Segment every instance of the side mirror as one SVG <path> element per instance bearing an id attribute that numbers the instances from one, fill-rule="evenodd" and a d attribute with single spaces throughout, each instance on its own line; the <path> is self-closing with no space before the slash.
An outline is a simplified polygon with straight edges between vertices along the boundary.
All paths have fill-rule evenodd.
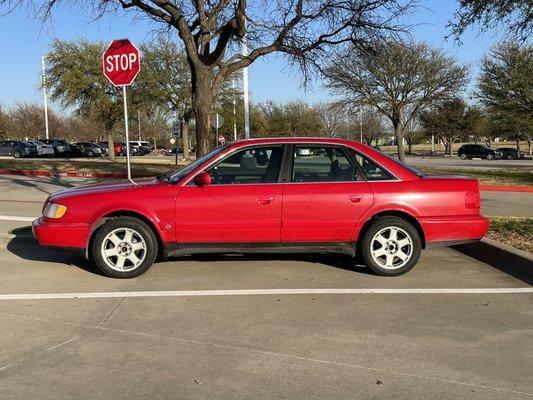
<path id="1" fill-rule="evenodd" d="M 202 187 L 206 186 L 211 185 L 212 181 L 211 176 L 208 172 L 203 171 L 196 175 L 194 179 L 194 182 L 197 186 Z"/>

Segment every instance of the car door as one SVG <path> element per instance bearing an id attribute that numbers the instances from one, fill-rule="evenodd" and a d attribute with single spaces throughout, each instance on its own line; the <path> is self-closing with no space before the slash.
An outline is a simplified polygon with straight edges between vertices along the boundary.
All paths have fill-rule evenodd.
<path id="1" fill-rule="evenodd" d="M 325 145 L 295 144 L 291 151 L 291 158 L 288 174 L 284 176 L 283 191 L 282 230 L 282 244 L 308 243 L 347 242 L 352 241 L 355 225 L 359 218 L 373 203 L 373 195 L 370 186 L 358 172 L 355 161 L 349 152 L 341 146 Z"/>
<path id="2" fill-rule="evenodd" d="M 176 200 L 175 215 L 176 235 L 178 243 L 263 243 L 280 244 L 282 193 L 282 184 L 278 181 L 283 151 L 283 145 L 249 146 L 233 152 L 205 171 L 211 175 L 212 183 L 201 188 L 192 181 L 180 189 Z"/>
<path id="3" fill-rule="evenodd" d="M 7 146 L 8 142 L 6 141 L 0 141 L 0 155 L 8 155 L 8 148 Z"/>

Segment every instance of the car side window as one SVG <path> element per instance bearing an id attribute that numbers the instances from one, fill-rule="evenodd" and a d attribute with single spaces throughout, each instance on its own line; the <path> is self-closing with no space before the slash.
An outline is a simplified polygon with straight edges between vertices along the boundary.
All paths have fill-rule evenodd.
<path id="1" fill-rule="evenodd" d="M 393 180 L 397 179 L 393 175 L 369 158 L 359 153 L 354 151 L 353 154 L 357 162 L 361 168 L 365 176 L 368 181 L 374 181 Z"/>
<path id="2" fill-rule="evenodd" d="M 352 162 L 340 148 L 329 146 L 295 146 L 293 156 L 292 182 L 347 182 L 357 180 L 356 169 Z"/>
<path id="3" fill-rule="evenodd" d="M 259 147 L 245 149 L 232 154 L 208 169 L 207 171 L 211 176 L 212 180 L 212 184 L 246 184 L 269 183 L 277 183 L 279 175 L 283 150 L 282 145 L 277 146 Z"/>

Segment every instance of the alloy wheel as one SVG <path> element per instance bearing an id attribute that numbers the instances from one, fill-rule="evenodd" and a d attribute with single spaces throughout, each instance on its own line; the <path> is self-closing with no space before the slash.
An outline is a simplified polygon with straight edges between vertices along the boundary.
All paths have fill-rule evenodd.
<path id="1" fill-rule="evenodd" d="M 140 233 L 133 229 L 129 228 L 119 228 L 110 232 L 104 239 L 101 246 L 101 254 L 104 261 L 109 268 L 121 272 L 135 269 L 141 265 L 145 258 L 147 253 L 147 248 L 146 241 Z"/>
<path id="2" fill-rule="evenodd" d="M 395 226 L 391 226 L 380 230 L 373 237 L 370 244 L 371 248 L 371 255 L 373 260 L 382 267 L 388 269 L 399 269 L 409 262 L 413 254 L 413 241 L 411 237 L 404 229 Z"/>

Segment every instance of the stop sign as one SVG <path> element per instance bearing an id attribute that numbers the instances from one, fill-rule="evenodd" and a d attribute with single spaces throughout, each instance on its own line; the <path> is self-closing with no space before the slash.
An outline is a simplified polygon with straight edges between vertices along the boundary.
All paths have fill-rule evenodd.
<path id="1" fill-rule="evenodd" d="M 112 41 L 103 55 L 103 71 L 105 76 L 116 86 L 123 86 L 131 84 L 140 71 L 140 57 L 138 49 L 127 39 L 121 39 Z"/>

